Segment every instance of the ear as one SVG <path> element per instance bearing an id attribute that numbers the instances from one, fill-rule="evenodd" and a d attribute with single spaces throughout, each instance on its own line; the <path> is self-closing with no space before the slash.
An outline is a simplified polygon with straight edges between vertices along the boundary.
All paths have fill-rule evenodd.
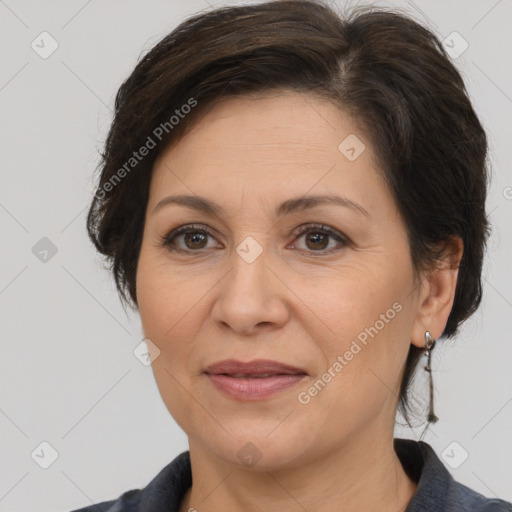
<path id="1" fill-rule="evenodd" d="M 422 282 L 419 288 L 418 309 L 411 334 L 411 343 L 420 348 L 425 348 L 425 331 L 429 331 L 435 339 L 441 336 L 444 330 L 453 305 L 458 275 L 458 271 L 463 252 L 463 243 L 461 237 L 455 236 L 442 246 L 442 257 L 435 268 L 421 275 Z"/>

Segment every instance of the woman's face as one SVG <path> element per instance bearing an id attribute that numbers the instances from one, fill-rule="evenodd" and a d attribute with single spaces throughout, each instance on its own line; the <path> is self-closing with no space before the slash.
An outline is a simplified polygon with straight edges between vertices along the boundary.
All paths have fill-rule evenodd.
<path id="1" fill-rule="evenodd" d="M 252 457 L 259 469 L 281 468 L 340 449 L 352 441 L 392 435 L 400 381 L 411 339 L 420 346 L 423 340 L 417 338 L 421 298 L 414 277 L 407 236 L 393 198 L 382 177 L 368 140 L 351 120 L 330 103 L 298 93 L 284 92 L 275 95 L 226 99 L 215 105 L 183 139 L 160 155 L 154 167 L 137 275 L 137 298 L 145 337 L 152 342 L 153 370 L 164 404 L 195 446 L 238 465 Z M 272 382 L 292 381 L 292 385 L 268 395 L 230 395 L 219 389 L 205 371 L 208 366 L 228 358 L 246 362 L 258 359 L 273 360 L 305 371 L 300 377 L 272 377 Z M 215 212 L 169 201 L 176 195 L 215 203 Z M 190 226 L 174 238 L 170 232 L 181 226 Z M 327 196 L 338 199 L 329 202 L 320 198 Z M 310 223 L 307 232 L 298 231 Z"/>

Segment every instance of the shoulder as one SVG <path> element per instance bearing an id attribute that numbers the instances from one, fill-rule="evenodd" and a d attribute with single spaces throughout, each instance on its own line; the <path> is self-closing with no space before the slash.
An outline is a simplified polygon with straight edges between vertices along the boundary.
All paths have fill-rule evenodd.
<path id="1" fill-rule="evenodd" d="M 447 495 L 447 503 L 456 503 L 461 511 L 490 512 L 512 512 L 512 503 L 496 498 L 489 498 L 454 480 L 451 485 L 449 493 Z"/>
<path id="2" fill-rule="evenodd" d="M 139 510 L 140 497 L 141 489 L 133 489 L 125 492 L 117 499 L 102 502 L 71 511 L 72 512 L 134 512 Z"/>
<path id="3" fill-rule="evenodd" d="M 481 512 L 512 512 L 512 503 L 496 498 L 489 498 L 477 492 L 458 482 L 454 481 L 452 488 L 447 497 L 448 502 L 456 503 L 459 508 L 454 510 Z"/>
<path id="4" fill-rule="evenodd" d="M 489 498 L 456 481 L 449 472 L 430 445 L 422 441 L 417 441 L 406 439 L 395 439 L 394 443 L 396 452 L 405 470 L 413 480 L 418 483 L 417 489 L 405 512 L 445 511 L 450 512 L 512 512 L 512 503 L 496 498 Z"/>
<path id="5" fill-rule="evenodd" d="M 133 489 L 125 492 L 116 499 L 90 505 L 70 512 L 178 512 L 182 498 L 192 483 L 190 459 L 190 452 L 186 451 L 177 456 L 173 461 L 166 466 L 151 480 L 147 486 L 141 489 Z"/>

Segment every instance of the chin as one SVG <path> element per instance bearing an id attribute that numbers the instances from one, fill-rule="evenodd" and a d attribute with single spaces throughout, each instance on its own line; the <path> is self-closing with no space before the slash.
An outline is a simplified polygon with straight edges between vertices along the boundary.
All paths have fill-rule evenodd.
<path id="1" fill-rule="evenodd" d="M 304 436 L 299 432 L 291 433 L 283 429 L 280 436 L 275 432 L 269 435 L 272 429 L 265 428 L 263 433 L 249 429 L 245 429 L 244 434 L 232 437 L 227 434 L 220 439 L 207 438 L 205 443 L 211 453 L 228 463 L 254 471 L 272 471 L 290 468 L 300 464 L 306 455 L 308 445 L 304 441 Z"/>

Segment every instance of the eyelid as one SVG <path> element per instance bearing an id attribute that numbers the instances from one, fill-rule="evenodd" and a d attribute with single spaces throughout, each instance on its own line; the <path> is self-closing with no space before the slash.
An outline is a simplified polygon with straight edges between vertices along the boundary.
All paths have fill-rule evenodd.
<path id="1" fill-rule="evenodd" d="M 297 227 L 292 234 L 299 235 L 306 233 L 304 232 L 315 230 L 327 232 L 335 237 L 337 237 L 348 240 L 348 238 L 337 230 L 326 225 L 322 223 L 307 223 Z"/>
<path id="2" fill-rule="evenodd" d="M 215 238 L 214 231 L 206 225 L 193 223 L 191 224 L 185 224 L 177 227 L 171 230 L 165 234 L 161 237 L 161 246 L 167 246 L 171 245 L 171 240 L 177 236 L 182 234 L 186 234 L 189 232 L 203 232 L 209 235 L 213 238 Z M 197 251 L 191 251 L 194 252 L 199 252 Z"/>
<path id="3" fill-rule="evenodd" d="M 295 237 L 292 243 L 296 240 L 301 236 L 309 232 L 321 232 L 325 233 L 338 242 L 342 246 L 349 246 L 352 242 L 346 235 L 335 229 L 325 225 L 322 223 L 307 223 L 302 225 L 295 229 L 292 233 Z M 308 253 L 321 255 L 330 253 L 334 252 L 339 249 L 334 249 L 319 251 L 307 251 Z"/>
<path id="4" fill-rule="evenodd" d="M 301 236 L 309 232 L 323 232 L 337 241 L 340 245 L 345 246 L 349 245 L 351 241 L 347 236 L 335 229 L 320 223 L 307 223 L 299 226 L 289 233 L 288 237 L 293 236 L 292 244 Z M 173 245 L 171 241 L 178 236 L 184 234 L 191 232 L 202 232 L 216 239 L 214 231 L 206 225 L 193 223 L 194 224 L 186 224 L 179 226 L 162 236 L 160 246 L 168 249 Z M 179 252 L 194 253 L 200 253 L 202 250 L 181 249 L 174 246 L 172 250 Z M 326 254 L 336 251 L 338 249 L 331 249 L 320 251 L 306 251 L 306 252 L 319 255 Z M 304 250 L 298 249 L 300 251 L 304 252 Z"/>

